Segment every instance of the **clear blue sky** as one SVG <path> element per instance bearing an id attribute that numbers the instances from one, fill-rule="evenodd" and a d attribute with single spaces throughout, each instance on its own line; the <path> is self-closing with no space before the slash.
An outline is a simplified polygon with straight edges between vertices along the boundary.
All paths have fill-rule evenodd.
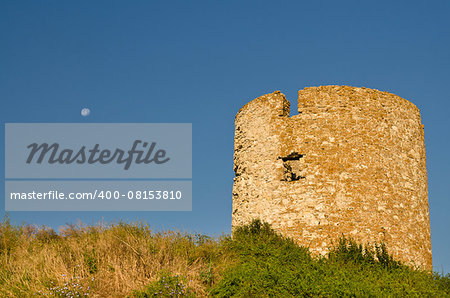
<path id="1" fill-rule="evenodd" d="M 9 122 L 188 122 L 193 124 L 193 212 L 27 212 L 11 212 L 12 221 L 56 227 L 79 220 L 92 224 L 100 220 L 146 220 L 156 229 L 173 228 L 216 235 L 230 232 L 233 165 L 234 116 L 242 105 L 256 97 L 280 89 L 296 109 L 297 91 L 303 87 L 335 84 L 367 87 L 391 92 L 411 101 L 419 107 L 425 127 L 433 257 L 436 271 L 450 272 L 449 128 L 450 44 L 450 1 L 302 1 L 232 1 L 0 1 L 0 117 L 2 124 Z M 80 109 L 87 106 L 93 111 L 89 117 L 81 117 Z M 1 195 L 0 212 L 4 215 L 4 195 Z M 1 182 L 0 193 L 4 194 L 4 186 Z M 0 139 L 4 142 L 4 128 Z M 4 157 L 4 143 L 0 154 Z M 3 157 L 0 166 L 4 168 Z"/>

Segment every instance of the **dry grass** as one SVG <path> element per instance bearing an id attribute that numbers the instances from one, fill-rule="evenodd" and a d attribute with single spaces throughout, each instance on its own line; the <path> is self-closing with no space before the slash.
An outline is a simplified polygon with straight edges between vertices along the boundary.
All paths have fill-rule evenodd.
<path id="1" fill-rule="evenodd" d="M 12 226 L 6 218 L 0 226 L 0 296 L 26 297 L 33 295 L 55 295 L 65 297 L 69 290 L 72 294 L 87 295 L 97 297 L 123 297 L 157 279 L 164 270 L 185 277 L 187 285 L 194 289 L 197 296 L 205 296 L 208 282 L 204 280 L 204 273 L 211 269 L 211 262 L 214 262 L 214 276 L 220 276 L 220 272 L 231 263 L 234 258 L 232 255 L 225 255 L 220 249 L 220 240 L 200 235 L 189 235 L 176 232 L 153 232 L 148 225 L 140 223 L 131 224 L 119 223 L 107 225 L 84 226 L 80 224 L 76 226 L 67 226 L 58 233 L 44 227 L 38 228 L 31 226 Z"/>

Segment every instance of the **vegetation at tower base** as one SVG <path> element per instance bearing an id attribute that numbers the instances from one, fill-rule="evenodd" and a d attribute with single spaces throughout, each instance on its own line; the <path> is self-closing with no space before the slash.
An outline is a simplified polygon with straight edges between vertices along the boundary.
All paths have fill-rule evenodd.
<path id="1" fill-rule="evenodd" d="M 334 297 L 351 296 L 407 296 L 411 295 L 428 296 L 450 296 L 450 276 L 442 277 L 436 273 L 432 274 L 425 271 L 415 270 L 392 259 L 384 245 L 379 245 L 373 250 L 344 237 L 340 239 L 338 244 L 331 249 L 327 258 L 312 257 L 307 248 L 296 245 L 292 239 L 282 236 L 276 232 L 266 223 L 262 223 L 258 220 L 254 220 L 251 224 L 237 228 L 232 240 L 228 240 L 223 244 L 225 248 L 236 252 L 239 256 L 240 260 L 239 264 L 225 272 L 222 278 L 210 293 L 221 297 L 238 296 L 279 296 L 283 297 L 300 296 Z"/>
<path id="2" fill-rule="evenodd" d="M 283 297 L 302 296 L 325 297 L 358 296 L 409 296 L 450 297 L 450 277 L 411 268 L 393 260 L 383 245 L 369 249 L 343 236 L 333 247 L 327 258 L 311 255 L 308 249 L 297 245 L 289 238 L 282 236 L 273 230 L 269 224 L 256 220 L 247 225 L 235 228 L 232 238 L 228 235 L 216 238 L 195 234 L 187 234 L 171 231 L 154 233 L 147 224 L 139 223 L 130 224 L 121 222 L 107 225 L 68 225 L 58 233 L 49 228 L 12 225 L 7 218 L 0 225 L 0 297 L 28 297 L 32 296 L 73 297 L 81 296 L 118 297 L 198 297 L 211 296 L 215 297 L 246 296 L 259 297 L 270 296 Z"/>

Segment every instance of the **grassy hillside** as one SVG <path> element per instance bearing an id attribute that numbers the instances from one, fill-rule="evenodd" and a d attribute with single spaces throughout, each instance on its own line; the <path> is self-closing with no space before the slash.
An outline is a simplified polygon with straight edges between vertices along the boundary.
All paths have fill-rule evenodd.
<path id="1" fill-rule="evenodd" d="M 370 251 L 343 237 L 327 258 L 316 258 L 311 256 L 307 248 L 297 246 L 292 241 L 277 234 L 268 225 L 257 221 L 237 229 L 232 239 L 228 235 L 215 239 L 202 235 L 191 235 L 170 231 L 161 233 L 152 231 L 148 225 L 119 223 L 106 226 L 68 226 L 58 234 L 50 229 L 27 226 L 12 226 L 6 218 L 0 225 L 0 297 L 22 297 L 35 296 L 80 297 L 84 296 L 105 297 L 183 297 L 216 296 L 220 297 L 265 296 L 289 297 L 296 296 L 330 297 L 353 296 L 411 296 L 450 297 L 450 277 L 412 269 L 393 260 L 382 245 Z"/>

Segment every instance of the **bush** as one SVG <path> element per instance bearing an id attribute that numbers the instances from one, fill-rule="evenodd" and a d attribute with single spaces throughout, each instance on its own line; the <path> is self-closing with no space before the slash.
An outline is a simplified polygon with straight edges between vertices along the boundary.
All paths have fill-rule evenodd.
<path id="1" fill-rule="evenodd" d="M 383 243 L 379 244 L 375 244 L 373 248 L 356 243 L 353 239 L 347 238 L 343 235 L 342 235 L 337 245 L 331 249 L 328 255 L 329 259 L 339 263 L 339 261 L 346 262 L 351 262 L 359 264 L 372 265 L 379 265 L 385 268 L 390 269 L 395 269 L 401 267 L 401 263 L 397 261 L 388 253 L 386 245 Z"/>
<path id="2" fill-rule="evenodd" d="M 374 249 L 368 248 L 342 236 L 337 245 L 331 249 L 327 258 L 319 257 L 312 257 L 306 248 L 297 246 L 293 241 L 278 234 L 266 223 L 255 220 L 249 225 L 237 228 L 231 239 L 224 243 L 224 249 L 229 249 L 235 252 L 240 258 L 238 264 L 230 268 L 224 273 L 220 282 L 213 286 L 210 292 L 211 296 L 227 297 L 234 296 L 254 296 L 265 297 L 278 296 L 282 297 L 303 296 L 325 297 L 360 296 L 422 296 L 441 297 L 450 295 L 449 277 L 444 277 L 424 271 L 414 270 L 394 260 L 388 253 L 385 244 L 376 244 Z"/>

